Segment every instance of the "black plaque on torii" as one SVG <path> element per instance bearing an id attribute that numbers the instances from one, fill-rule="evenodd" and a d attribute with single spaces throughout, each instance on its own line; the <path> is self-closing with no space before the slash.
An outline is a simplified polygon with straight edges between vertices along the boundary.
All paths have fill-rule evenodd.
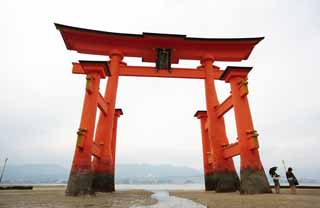
<path id="1" fill-rule="evenodd" d="M 168 48 L 156 48 L 156 70 L 159 71 L 161 69 L 167 69 L 170 73 L 171 71 L 171 55 L 172 49 Z"/>

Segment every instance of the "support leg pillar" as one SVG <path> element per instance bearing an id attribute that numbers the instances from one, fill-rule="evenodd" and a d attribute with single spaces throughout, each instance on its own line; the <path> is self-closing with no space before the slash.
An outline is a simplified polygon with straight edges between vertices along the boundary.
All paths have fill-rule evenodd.
<path id="1" fill-rule="evenodd" d="M 116 155 L 116 143 L 117 133 L 118 119 L 122 114 L 123 116 L 123 112 L 122 109 L 115 109 L 114 122 L 113 127 L 113 131 L 111 144 L 111 148 L 113 163 L 112 162 L 113 166 L 113 174 L 115 177 L 115 171 Z M 115 182 L 116 181 L 112 182 L 115 183 Z"/>
<path id="2" fill-rule="evenodd" d="M 232 98 L 234 108 L 237 131 L 240 149 L 241 170 L 240 171 L 241 180 L 240 191 L 243 194 L 271 193 L 271 190 L 260 159 L 258 149 L 259 148 L 257 136 L 258 136 L 257 132 L 254 129 L 247 97 L 248 92 L 247 83 L 247 75 L 250 69 L 243 68 L 239 69 L 235 69 L 229 68 L 225 75 L 225 80 L 231 84 Z"/>
<path id="3" fill-rule="evenodd" d="M 210 141 L 208 137 L 208 132 L 206 128 L 207 116 L 207 112 L 205 111 L 197 111 L 195 115 L 199 120 L 200 118 L 201 130 L 202 139 L 203 155 L 203 160 L 204 174 L 205 186 L 205 190 L 208 191 L 214 190 L 214 184 L 212 180 L 210 180 L 213 173 L 213 161 L 212 154 L 213 152 L 211 146 L 212 148 Z"/>
<path id="4" fill-rule="evenodd" d="M 97 102 L 99 90 L 100 76 L 98 73 L 87 73 L 87 81 L 86 90 L 82 113 L 80 125 L 78 132 L 78 137 L 72 165 L 67 187 L 66 191 L 66 195 L 73 196 L 93 193 L 93 190 L 91 188 L 92 182 L 91 159 L 93 140 L 95 122 L 97 107 Z"/>

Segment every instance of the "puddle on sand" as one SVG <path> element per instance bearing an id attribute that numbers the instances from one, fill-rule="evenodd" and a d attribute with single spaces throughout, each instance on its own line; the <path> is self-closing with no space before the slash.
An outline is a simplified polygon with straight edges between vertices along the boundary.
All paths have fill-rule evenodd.
<path id="1" fill-rule="evenodd" d="M 168 192 L 166 191 L 156 191 L 151 197 L 159 201 L 156 204 L 147 206 L 133 206 L 130 208 L 205 208 L 207 207 L 203 205 L 195 202 L 191 200 L 173 196 L 170 196 Z"/>

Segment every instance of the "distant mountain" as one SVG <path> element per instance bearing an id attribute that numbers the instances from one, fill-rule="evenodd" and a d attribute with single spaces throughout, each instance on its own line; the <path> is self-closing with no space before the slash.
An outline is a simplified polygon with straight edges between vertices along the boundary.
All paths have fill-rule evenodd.
<path id="1" fill-rule="evenodd" d="M 25 164 L 23 165 L 9 165 L 6 167 L 3 179 L 3 182 L 13 182 L 17 183 L 21 182 L 32 183 L 54 183 L 59 181 L 63 181 L 67 180 L 69 172 L 69 170 L 59 165 L 53 164 Z"/>
<path id="2" fill-rule="evenodd" d="M 137 164 L 117 164 L 116 167 L 116 181 L 120 183 L 128 181 L 140 183 L 146 182 L 147 183 L 156 181 L 173 182 L 172 178 L 185 178 L 186 181 L 188 177 L 195 177 L 199 178 L 201 176 L 201 172 L 197 170 L 192 168 L 169 165 L 159 165 Z M 55 164 L 26 164 L 22 165 L 7 165 L 3 179 L 2 183 L 66 183 L 69 173 L 69 169 L 59 165 Z"/>

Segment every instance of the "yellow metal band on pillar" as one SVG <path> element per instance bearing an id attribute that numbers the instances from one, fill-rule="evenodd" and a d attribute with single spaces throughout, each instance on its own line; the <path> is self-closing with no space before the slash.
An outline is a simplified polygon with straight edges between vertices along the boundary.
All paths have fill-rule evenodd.
<path id="1" fill-rule="evenodd" d="M 239 83 L 240 92 L 240 96 L 242 97 L 246 96 L 249 92 L 248 87 L 248 81 L 246 80 L 241 80 Z"/>
<path id="2" fill-rule="evenodd" d="M 90 95 L 92 91 L 92 80 L 93 78 L 89 75 L 87 75 L 86 78 L 86 90 Z"/>
<path id="3" fill-rule="evenodd" d="M 84 138 L 87 131 L 87 130 L 83 128 L 79 128 L 78 132 L 77 133 L 78 137 L 77 135 L 77 147 L 82 148 L 83 148 Z"/>
<path id="4" fill-rule="evenodd" d="M 259 148 L 259 144 L 258 137 L 259 135 L 256 130 L 250 130 L 246 131 L 246 132 L 248 136 L 246 137 L 250 140 L 249 141 L 248 147 L 250 150 L 257 149 Z"/>

